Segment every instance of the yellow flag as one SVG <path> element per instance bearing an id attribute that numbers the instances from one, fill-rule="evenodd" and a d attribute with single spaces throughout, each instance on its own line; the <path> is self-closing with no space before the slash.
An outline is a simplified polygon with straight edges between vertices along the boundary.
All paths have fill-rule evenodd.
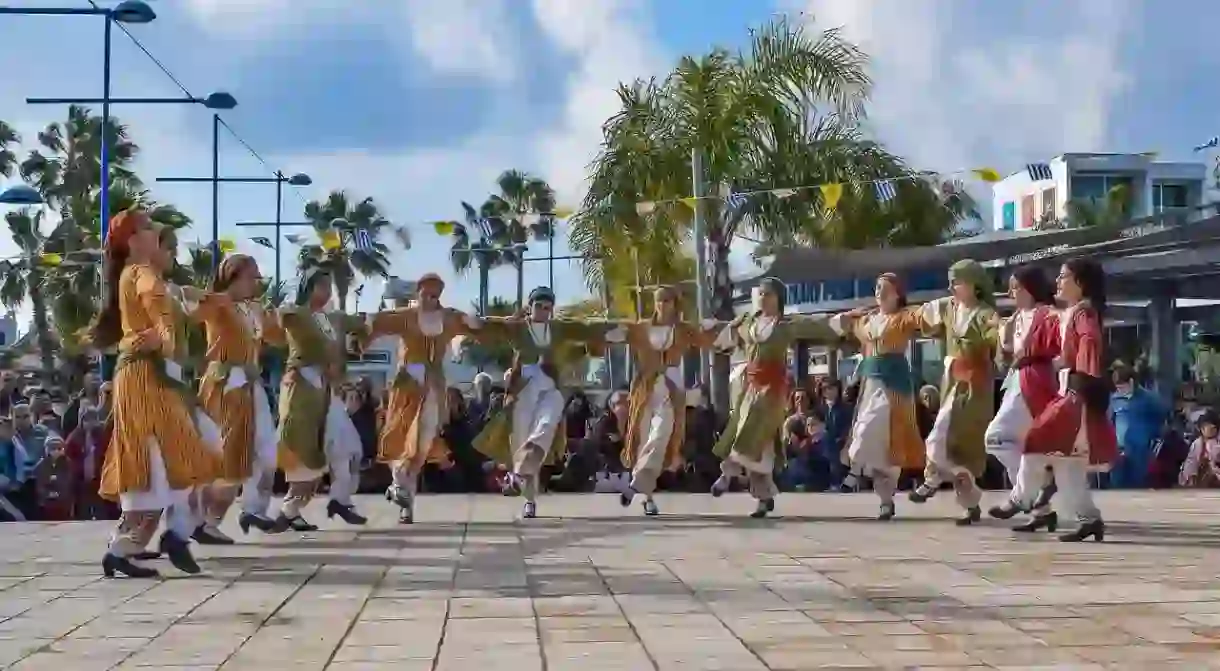
<path id="1" fill-rule="evenodd" d="M 321 245 L 324 250 L 334 250 L 340 248 L 342 245 L 341 237 L 338 231 L 332 230 L 329 230 L 321 232 Z"/>
<path id="2" fill-rule="evenodd" d="M 236 245 L 234 241 L 230 239 L 220 239 L 218 242 L 218 246 L 221 253 L 228 254 L 236 251 Z"/>
<path id="3" fill-rule="evenodd" d="M 453 235 L 456 226 L 456 222 L 450 221 L 435 221 L 432 225 L 436 233 L 443 236 Z"/>
<path id="4" fill-rule="evenodd" d="M 641 202 L 636 204 L 635 208 L 638 215 L 645 216 L 653 213 L 656 208 L 656 202 Z"/>
<path id="5" fill-rule="evenodd" d="M 567 219 L 575 214 L 575 208 L 555 207 L 553 213 L 554 217 L 560 219 Z"/>
<path id="6" fill-rule="evenodd" d="M 822 196 L 824 208 L 828 210 L 835 210 L 843 194 L 843 183 L 832 183 L 830 184 L 824 184 L 819 186 Z"/>
<path id="7" fill-rule="evenodd" d="M 972 172 L 982 181 L 989 183 L 995 183 L 1000 182 L 1003 178 L 999 173 L 999 172 L 992 168 L 985 167 L 974 169 Z"/>
<path id="8" fill-rule="evenodd" d="M 52 253 L 45 253 L 40 255 L 39 259 L 42 264 L 50 266 L 60 266 L 63 262 L 63 258 L 60 254 Z"/>
<path id="9" fill-rule="evenodd" d="M 694 197 L 688 197 L 680 199 L 680 203 L 681 202 L 692 210 L 696 210 L 698 199 Z"/>

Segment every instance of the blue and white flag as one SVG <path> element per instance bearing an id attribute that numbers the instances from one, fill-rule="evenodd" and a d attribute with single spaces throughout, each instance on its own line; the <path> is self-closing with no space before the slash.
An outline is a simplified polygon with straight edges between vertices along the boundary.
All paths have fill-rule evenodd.
<path id="1" fill-rule="evenodd" d="M 493 230 L 488 218 L 480 217 L 475 222 L 479 230 L 482 237 L 489 240 L 493 237 Z"/>
<path id="2" fill-rule="evenodd" d="M 1217 148 L 1220 144 L 1220 136 L 1213 136 L 1205 142 L 1194 147 L 1192 151 L 1199 152 L 1208 149 Z"/>
<path id="3" fill-rule="evenodd" d="M 273 250 L 276 248 L 270 239 L 266 237 L 259 236 L 257 237 L 252 237 L 251 241 L 257 244 Z"/>
<path id="4" fill-rule="evenodd" d="M 896 186 L 891 180 L 884 180 L 875 183 L 875 191 L 876 197 L 879 202 L 887 202 L 897 197 Z"/>
<path id="5" fill-rule="evenodd" d="M 1053 174 L 1050 166 L 1046 163 L 1032 163 L 1027 165 L 1027 171 L 1032 181 L 1045 181 L 1053 179 Z"/>
<path id="6" fill-rule="evenodd" d="M 355 231 L 353 236 L 354 240 L 353 245 L 357 251 L 368 253 L 372 252 L 374 248 L 371 235 L 368 229 L 360 228 Z"/>
<path id="7" fill-rule="evenodd" d="M 725 202 L 730 209 L 738 209 L 744 206 L 748 201 L 748 197 L 743 194 L 730 191 L 728 195 L 725 198 Z"/>

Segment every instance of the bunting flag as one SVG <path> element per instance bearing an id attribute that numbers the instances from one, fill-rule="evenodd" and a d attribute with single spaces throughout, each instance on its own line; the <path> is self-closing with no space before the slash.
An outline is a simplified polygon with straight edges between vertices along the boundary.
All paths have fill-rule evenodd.
<path id="1" fill-rule="evenodd" d="M 692 211 L 696 209 L 697 205 L 699 199 L 694 197 L 681 198 L 680 201 L 682 203 L 692 210 Z"/>
<path id="2" fill-rule="evenodd" d="M 342 247 L 342 240 L 339 232 L 333 229 L 320 232 L 321 242 L 322 248 L 326 250 L 335 250 Z"/>
<path id="3" fill-rule="evenodd" d="M 785 199 L 796 195 L 797 191 L 796 189 L 788 188 L 782 188 L 780 189 L 775 189 L 770 191 L 771 194 L 776 197 L 781 199 Z"/>
<path id="4" fill-rule="evenodd" d="M 405 251 L 412 249 L 412 243 L 410 231 L 408 227 L 404 225 L 400 225 L 392 228 L 393 233 Z"/>
<path id="5" fill-rule="evenodd" d="M 306 236 L 299 234 L 288 234 L 283 237 L 292 244 L 298 245 L 302 244 L 306 242 Z"/>
<path id="6" fill-rule="evenodd" d="M 354 241 L 353 245 L 357 251 L 368 253 L 373 252 L 374 248 L 371 234 L 369 230 L 364 228 L 360 228 L 355 231 L 353 235 Z"/>
<path id="7" fill-rule="evenodd" d="M 569 208 L 558 207 L 551 213 L 555 218 L 562 219 L 566 219 L 572 217 L 575 213 L 575 209 Z"/>
<path id="8" fill-rule="evenodd" d="M 975 175 L 982 181 L 988 183 L 996 183 L 1002 181 L 1003 177 L 993 168 L 984 167 L 982 168 L 973 169 L 971 172 Z"/>
<path id="9" fill-rule="evenodd" d="M 251 241 L 261 246 L 274 250 L 275 246 L 270 239 L 266 237 L 259 236 L 257 237 L 252 237 Z"/>
<path id="10" fill-rule="evenodd" d="M 1220 147 L 1220 136 L 1213 136 L 1202 144 L 1196 145 L 1193 149 L 1194 152 L 1200 152 L 1209 149 Z"/>
<path id="11" fill-rule="evenodd" d="M 437 221 L 433 223 L 433 227 L 436 233 L 443 236 L 448 236 L 453 234 L 457 227 L 457 222 L 453 221 Z"/>
<path id="12" fill-rule="evenodd" d="M 824 209 L 832 211 L 835 210 L 843 194 L 843 183 L 831 183 L 818 186 L 822 196 Z"/>
<path id="13" fill-rule="evenodd" d="M 885 180 L 876 183 L 875 188 L 876 197 L 878 201 L 884 203 L 896 198 L 897 194 L 896 186 L 892 180 Z"/>
<path id="14" fill-rule="evenodd" d="M 60 254 L 54 253 L 44 253 L 39 256 L 39 260 L 41 264 L 54 267 L 63 264 L 63 258 Z"/>
<path id="15" fill-rule="evenodd" d="M 236 243 L 230 239 L 220 239 L 217 241 L 219 250 L 223 254 L 229 254 L 236 251 Z"/>
<path id="16" fill-rule="evenodd" d="M 636 213 L 640 216 L 646 216 L 655 212 L 656 208 L 656 203 L 652 202 L 640 202 L 636 204 Z"/>
<path id="17" fill-rule="evenodd" d="M 1031 180 L 1035 182 L 1044 181 L 1048 181 L 1053 179 L 1053 174 L 1050 165 L 1046 163 L 1031 163 L 1026 166 L 1027 172 Z"/>
<path id="18" fill-rule="evenodd" d="M 748 197 L 741 193 L 736 193 L 731 190 L 725 198 L 725 202 L 728 208 L 735 210 L 744 206 L 748 201 Z"/>

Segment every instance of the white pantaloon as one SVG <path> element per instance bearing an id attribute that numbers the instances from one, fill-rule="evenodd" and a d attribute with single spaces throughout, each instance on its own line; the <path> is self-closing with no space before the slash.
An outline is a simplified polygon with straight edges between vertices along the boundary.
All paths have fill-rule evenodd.
<path id="1" fill-rule="evenodd" d="M 657 480 L 665 468 L 668 445 L 674 429 L 674 411 L 665 377 L 658 377 L 650 391 L 643 417 L 638 427 L 638 452 L 635 456 L 635 461 L 630 485 L 632 489 L 649 497 L 655 492 Z"/>
<path id="2" fill-rule="evenodd" d="M 1094 503 L 1090 488 L 1088 460 L 1081 457 L 1052 457 L 1035 454 L 1025 454 L 1022 460 L 1019 479 L 1021 492 L 1026 493 L 1024 500 L 1013 500 L 1027 508 L 1031 506 L 1047 478 L 1047 466 L 1053 467 L 1054 481 L 1058 490 L 1053 503 L 1056 510 L 1066 518 L 1087 522 L 1101 519 L 1101 513 Z"/>
<path id="3" fill-rule="evenodd" d="M 540 471 L 546 456 L 552 445 L 563 414 L 564 406 L 563 396 L 551 378 L 540 371 L 530 371 L 528 366 L 526 372 L 528 379 L 518 396 L 512 409 L 512 422 L 511 443 L 513 450 L 513 474 L 521 480 L 522 492 L 527 501 L 535 501 L 538 492 Z"/>
<path id="4" fill-rule="evenodd" d="M 890 426 L 891 404 L 884 385 L 872 378 L 866 378 L 862 384 L 858 402 L 855 421 L 852 427 L 848 453 L 852 471 L 872 478 L 875 492 L 884 504 L 892 504 L 902 469 L 890 463 Z"/>
<path id="5" fill-rule="evenodd" d="M 277 465 L 278 436 L 266 391 L 258 381 L 253 381 L 253 393 L 255 429 L 254 434 L 254 456 L 251 476 L 242 484 L 241 508 L 244 513 L 259 516 L 267 516 L 270 505 L 274 475 Z"/>
<path id="6" fill-rule="evenodd" d="M 1025 438 L 1033 422 L 1033 417 L 1021 392 L 1018 379 L 1014 375 L 1006 382 L 1000 407 L 986 430 L 984 441 L 988 454 L 994 456 L 1005 468 L 1009 482 L 1015 489 L 1017 484 Z"/>

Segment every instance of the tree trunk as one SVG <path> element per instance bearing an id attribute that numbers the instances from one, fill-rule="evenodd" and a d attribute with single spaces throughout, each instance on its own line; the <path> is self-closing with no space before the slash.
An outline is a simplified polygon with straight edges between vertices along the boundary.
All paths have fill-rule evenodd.
<path id="1" fill-rule="evenodd" d="M 524 308 L 524 289 L 523 262 L 519 259 L 515 267 L 516 271 L 516 303 L 519 310 Z"/>
<path id="2" fill-rule="evenodd" d="M 28 291 L 32 307 L 34 327 L 38 345 L 44 385 L 49 386 L 53 385 L 56 377 L 55 340 L 51 332 L 47 311 L 47 307 L 42 285 L 43 281 L 42 272 L 34 265 L 30 270 L 28 278 L 29 284 Z"/>
<path id="3" fill-rule="evenodd" d="M 724 235 L 723 224 L 717 223 L 709 227 L 709 234 L 707 267 L 711 277 L 710 316 L 715 320 L 730 321 L 735 317 L 729 267 L 729 241 Z M 730 357 L 726 354 L 717 354 L 712 357 L 711 392 L 711 401 L 718 417 L 722 422 L 727 419 L 730 408 Z"/>
<path id="4" fill-rule="evenodd" d="M 488 285 L 489 281 L 489 268 L 487 262 L 481 259 L 478 261 L 479 279 L 479 290 L 478 303 L 480 316 L 487 316 L 488 312 L 489 296 L 489 289 Z"/>

